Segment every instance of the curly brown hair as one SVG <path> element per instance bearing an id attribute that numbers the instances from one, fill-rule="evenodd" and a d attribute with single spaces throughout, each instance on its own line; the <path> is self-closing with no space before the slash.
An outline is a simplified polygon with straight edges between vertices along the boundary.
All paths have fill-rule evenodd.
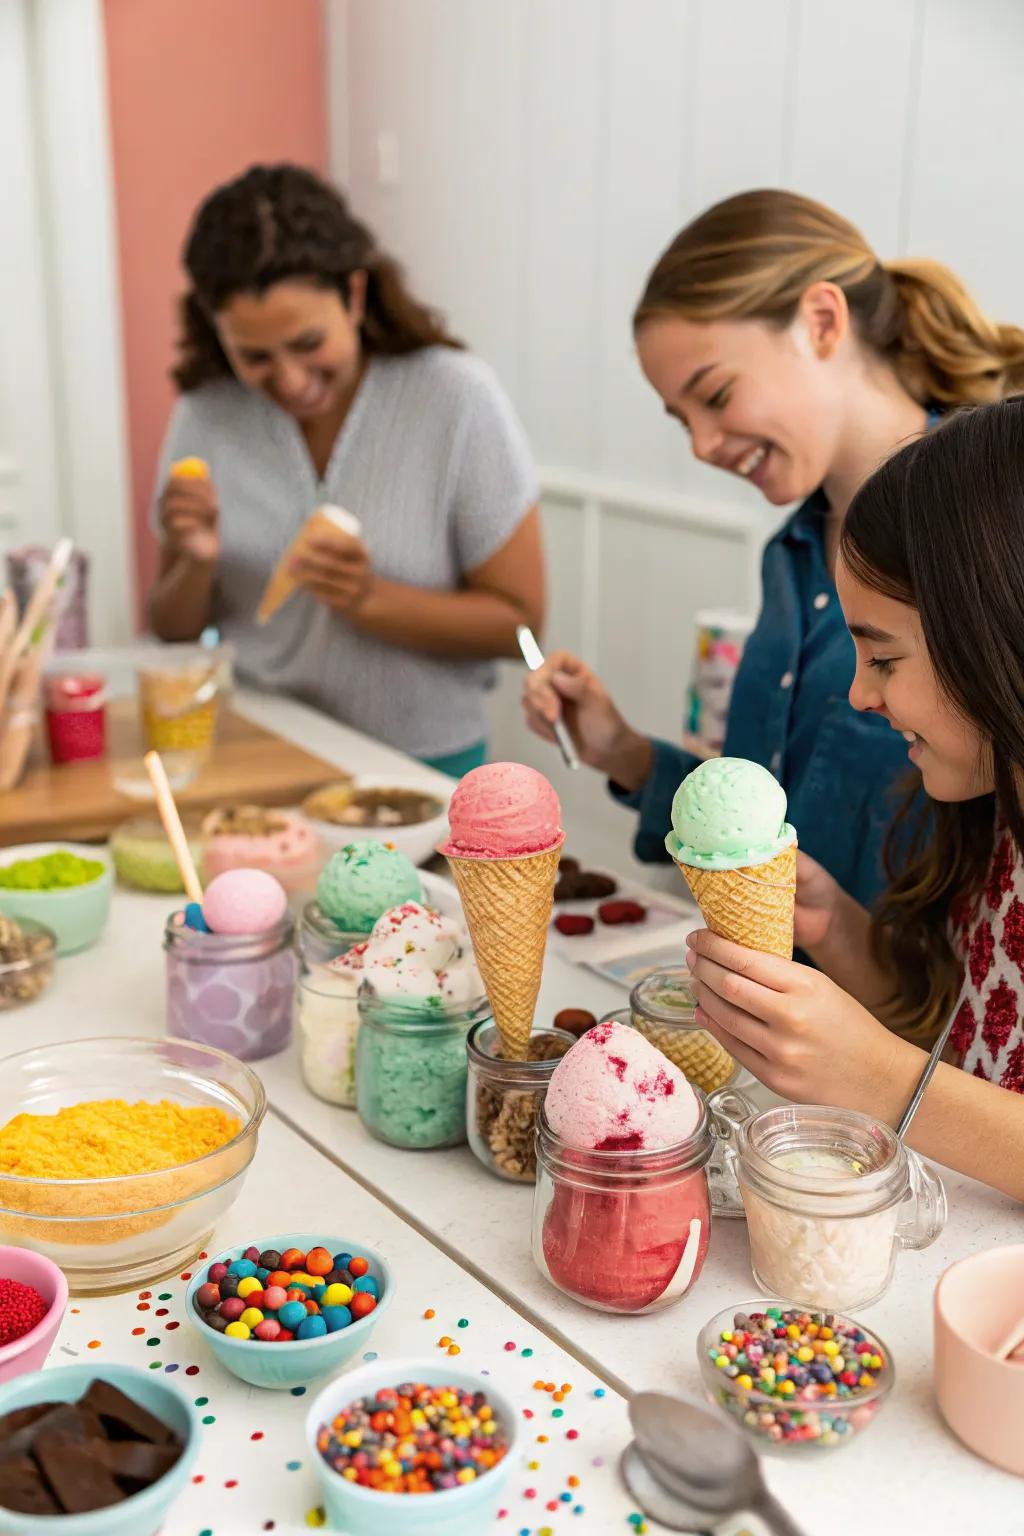
<path id="1" fill-rule="evenodd" d="M 412 297 L 399 263 L 381 251 L 369 229 L 354 217 L 343 195 L 312 171 L 294 164 L 254 165 L 242 175 L 214 190 L 198 208 L 184 249 L 184 264 L 192 286 L 181 300 L 178 360 L 171 376 L 184 393 L 233 373 L 211 319 L 235 294 L 262 293 L 277 282 L 299 278 L 338 292 L 344 304 L 348 302 L 350 277 L 358 270 L 367 273 L 365 314 L 359 331 L 365 352 L 398 355 L 437 345 L 460 348 L 462 344 L 447 332 L 442 316 Z"/>

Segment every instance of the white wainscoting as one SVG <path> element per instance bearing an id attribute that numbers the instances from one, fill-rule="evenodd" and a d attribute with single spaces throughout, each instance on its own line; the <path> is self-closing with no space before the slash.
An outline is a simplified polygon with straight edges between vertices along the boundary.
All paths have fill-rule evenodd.
<path id="1" fill-rule="evenodd" d="M 585 658 L 604 680 L 625 714 L 637 727 L 670 739 L 679 739 L 693 647 L 695 612 L 708 607 L 754 612 L 758 606 L 760 554 L 766 530 L 765 519 L 745 509 L 620 483 L 580 473 L 550 469 L 541 472 L 543 522 L 550 577 L 549 615 L 544 648 L 565 648 Z M 567 836 L 591 860 L 627 873 L 638 868 L 631 856 L 633 817 L 612 803 L 601 777 L 585 768 L 574 774 L 564 768 L 557 750 L 531 735 L 523 723 L 520 701 L 523 667 L 505 663 L 492 702 L 491 755 L 530 763 L 549 776 L 561 795 Z"/>

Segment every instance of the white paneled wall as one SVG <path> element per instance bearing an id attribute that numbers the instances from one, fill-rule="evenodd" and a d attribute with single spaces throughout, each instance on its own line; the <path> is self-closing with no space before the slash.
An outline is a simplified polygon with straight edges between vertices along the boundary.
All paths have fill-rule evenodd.
<path id="1" fill-rule="evenodd" d="M 1018 147 L 1024 47 L 1024 0 L 329 0 L 334 41 L 347 60 L 331 69 L 335 169 L 382 240 L 407 261 L 419 291 L 448 311 L 454 328 L 494 364 L 522 414 L 547 485 L 544 507 L 554 595 L 548 642 L 582 649 L 644 727 L 678 731 L 695 607 L 753 604 L 752 557 L 775 518 L 754 491 L 694 462 L 679 427 L 667 421 L 634 361 L 629 316 L 653 261 L 676 230 L 710 201 L 753 185 L 786 185 L 827 201 L 859 223 L 882 257 L 927 253 L 956 266 L 997 319 L 1023 319 L 1024 201 Z M 569 820 L 586 821 L 589 845 L 622 853 L 629 824 L 584 774 L 566 786 Z M 552 753 L 526 741 L 509 678 L 496 696 L 494 746 L 549 767 Z"/>

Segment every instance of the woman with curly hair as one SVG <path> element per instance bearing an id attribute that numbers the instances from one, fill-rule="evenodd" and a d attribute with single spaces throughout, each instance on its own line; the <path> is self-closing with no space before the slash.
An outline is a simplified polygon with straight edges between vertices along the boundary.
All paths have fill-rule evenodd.
<path id="1" fill-rule="evenodd" d="M 258 686 L 287 693 L 457 776 L 485 756 L 485 693 L 493 680 L 493 658 L 516 654 L 516 625 L 542 623 L 545 585 L 535 478 L 523 433 L 493 373 L 448 334 L 440 317 L 411 296 L 398 263 L 383 253 L 337 191 L 307 169 L 259 165 L 210 194 L 197 212 L 183 255 L 191 287 L 184 298 L 176 382 L 181 392 L 164 445 L 156 498 L 162 560 L 147 606 L 152 629 L 164 640 L 190 640 L 213 622 L 236 647 L 240 676 Z M 317 504 L 338 504 L 358 517 L 363 533 L 318 539 L 292 569 L 300 590 L 264 627 L 255 622 L 261 593 L 278 560 Z M 170 474 L 171 464 L 183 457 L 200 457 L 210 468 L 206 479 Z"/>

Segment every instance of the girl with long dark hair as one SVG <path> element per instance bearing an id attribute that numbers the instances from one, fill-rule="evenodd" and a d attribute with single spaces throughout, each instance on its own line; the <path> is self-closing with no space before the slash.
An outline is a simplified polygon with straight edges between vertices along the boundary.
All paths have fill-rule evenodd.
<path id="1" fill-rule="evenodd" d="M 1024 1200 L 1024 872 L 1024 396 L 959 412 L 876 470 L 853 500 L 840 541 L 836 585 L 856 651 L 856 671 L 849 699 L 857 711 L 878 716 L 903 737 L 915 768 L 902 821 L 892 828 L 890 884 L 873 916 L 818 870 L 812 882 L 798 881 L 796 939 L 819 969 L 751 952 L 703 931 L 690 937 L 702 1023 L 767 1086 L 799 1102 L 832 1103 L 881 1115 L 895 1125 L 911 1095 L 929 1046 L 954 1011 L 949 1063 L 940 1065 L 909 1132 L 912 1144 L 930 1156 Z M 840 824 L 847 811 L 837 795 L 833 815 Z"/>
<path id="2" fill-rule="evenodd" d="M 174 375 L 181 394 L 165 443 L 157 494 L 162 563 L 148 602 L 151 626 L 165 640 L 193 639 L 212 622 L 235 644 L 240 675 L 259 686 L 282 690 L 458 776 L 484 759 L 485 697 L 495 657 L 516 654 L 516 626 L 544 618 L 544 575 L 534 474 L 522 431 L 493 373 L 449 335 L 441 318 L 411 295 L 401 269 L 353 215 L 341 194 L 307 169 L 259 165 L 210 194 L 196 214 L 183 256 L 190 286 L 183 303 L 179 359 Z M 262 589 L 280 557 L 315 506 L 336 503 L 360 519 L 362 537 L 340 533 L 316 542 L 293 571 L 302 590 L 263 628 L 254 621 Z M 174 461 L 198 457 L 210 467 L 206 478 L 170 474 Z"/>

